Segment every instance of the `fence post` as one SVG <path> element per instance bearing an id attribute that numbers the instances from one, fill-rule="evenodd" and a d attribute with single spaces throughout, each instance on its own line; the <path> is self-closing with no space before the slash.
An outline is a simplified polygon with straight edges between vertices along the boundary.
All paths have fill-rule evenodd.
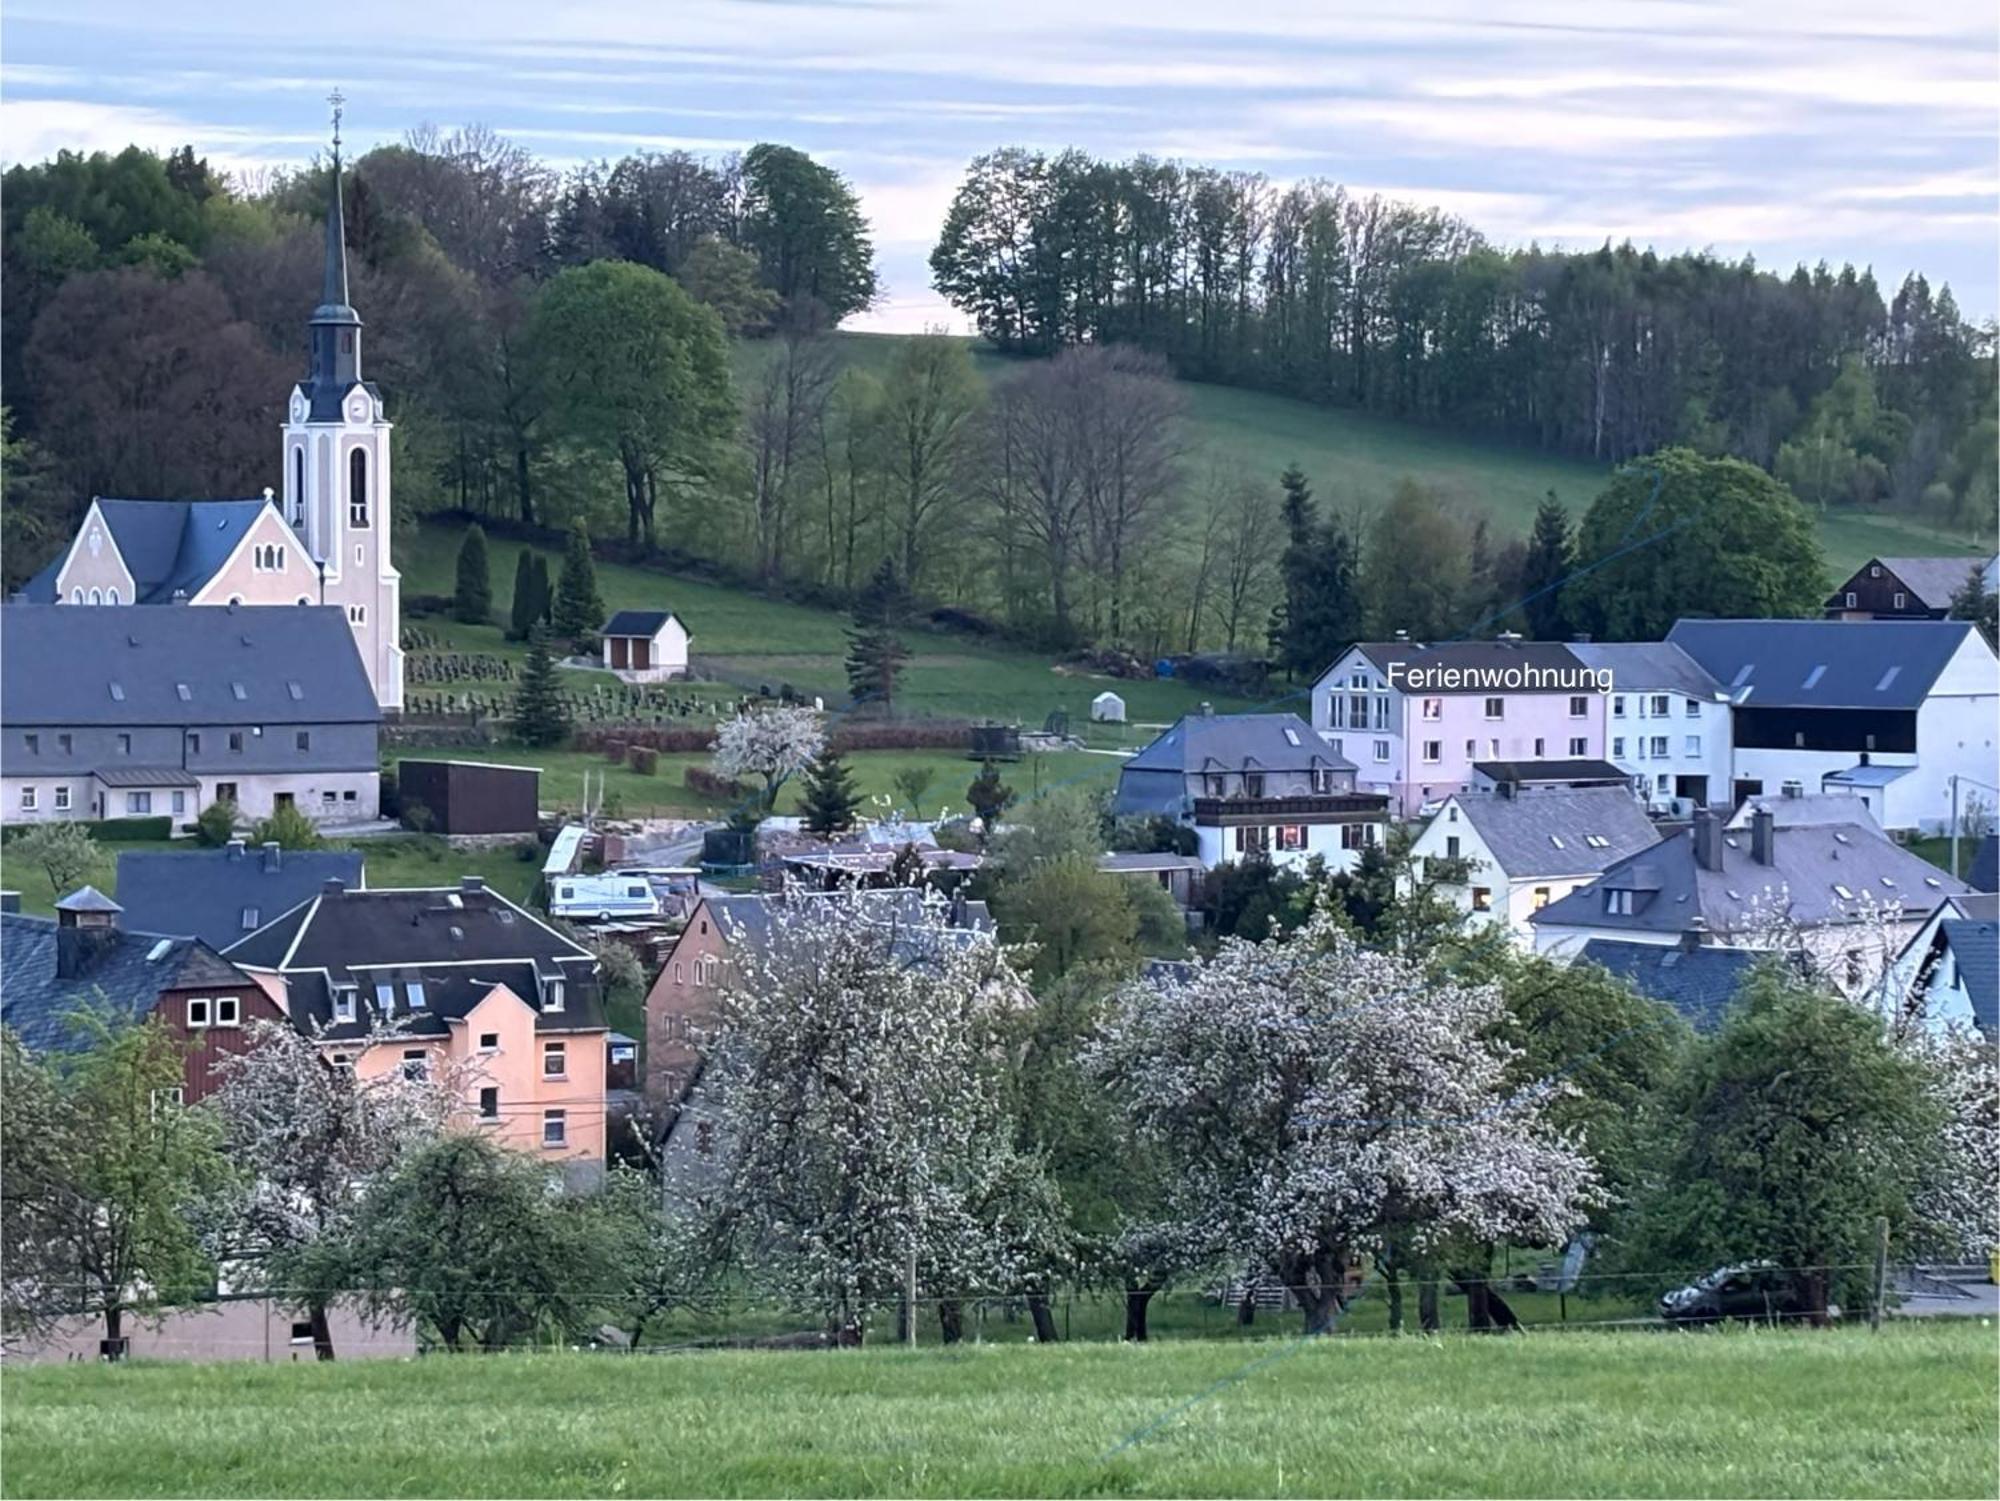
<path id="1" fill-rule="evenodd" d="M 1874 1271 L 1873 1296 L 1870 1318 L 1871 1331 L 1879 1331 L 1886 1294 L 1887 1264 L 1889 1228 L 1887 1216 L 1878 1216 L 1876 1220 L 1876 1237 Z"/>
<path id="2" fill-rule="evenodd" d="M 909 1246 L 906 1265 L 906 1299 L 909 1310 L 907 1325 L 907 1346 L 914 1350 L 918 1345 L 917 1264 L 917 1248 L 913 1238 Z"/>

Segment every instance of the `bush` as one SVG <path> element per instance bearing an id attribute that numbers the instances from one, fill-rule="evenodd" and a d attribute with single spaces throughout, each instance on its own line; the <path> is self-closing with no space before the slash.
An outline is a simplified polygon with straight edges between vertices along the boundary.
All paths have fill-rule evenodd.
<path id="1" fill-rule="evenodd" d="M 632 771 L 638 774 L 648 776 L 656 775 L 660 752 L 649 747 L 634 745 L 627 749 L 627 764 Z"/>
<path id="2" fill-rule="evenodd" d="M 428 833 L 434 822 L 434 816 L 425 804 L 415 801 L 406 801 L 401 805 L 400 820 L 404 826 L 420 834 Z"/>
<path id="3" fill-rule="evenodd" d="M 287 850 L 306 850 L 320 848 L 324 842 L 318 830 L 311 820 L 292 803 L 279 804 L 270 816 L 258 822 L 252 830 L 251 841 L 258 845 L 275 843 Z"/>
<path id="4" fill-rule="evenodd" d="M 749 793 L 744 784 L 698 765 L 690 765 L 685 772 L 685 785 L 691 790 L 711 799 L 730 801 L 741 799 Z"/>
<path id="5" fill-rule="evenodd" d="M 578 729 L 572 741 L 578 750 L 602 752 L 609 760 L 623 760 L 624 749 L 632 745 L 644 745 L 665 753 L 705 752 L 713 748 L 716 731 L 712 723 L 673 726 L 635 725 L 600 725 Z M 620 748 L 614 755 L 613 744 Z"/>
<path id="6" fill-rule="evenodd" d="M 233 802 L 216 801 L 203 809 L 196 819 L 197 838 L 205 847 L 220 847 L 227 844 L 235 835 L 238 810 Z"/>
<path id="7" fill-rule="evenodd" d="M 116 818 L 87 822 L 84 827 L 95 837 L 101 839 L 127 841 L 167 840 L 173 835 L 173 819 L 167 815 Z"/>
<path id="8" fill-rule="evenodd" d="M 631 747 L 626 740 L 619 739 L 608 739 L 602 742 L 601 749 L 605 760 L 611 764 L 625 764 L 628 751 Z"/>

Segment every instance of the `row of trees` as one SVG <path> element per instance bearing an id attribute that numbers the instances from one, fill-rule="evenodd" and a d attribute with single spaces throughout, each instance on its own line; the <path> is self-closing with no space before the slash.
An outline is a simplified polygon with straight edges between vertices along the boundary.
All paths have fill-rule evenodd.
<path id="1" fill-rule="evenodd" d="M 1140 157 L 1122 163 L 1008 147 L 974 160 L 950 208 L 931 262 L 936 286 L 1001 348 L 1039 354 L 1085 342 L 1130 344 L 1166 356 L 1181 373 L 1514 438 L 1557 450 L 1616 460 L 1678 443 L 1779 468 L 1813 502 L 1881 503 L 1983 525 L 1994 505 L 1994 330 L 1967 322 L 1951 295 L 1913 272 L 1887 301 L 1867 269 L 1799 266 L 1786 278 L 1696 252 L 1664 256 L 1625 245 L 1578 253 L 1498 249 L 1461 218 L 1312 179 L 1281 188 L 1260 175 Z"/>

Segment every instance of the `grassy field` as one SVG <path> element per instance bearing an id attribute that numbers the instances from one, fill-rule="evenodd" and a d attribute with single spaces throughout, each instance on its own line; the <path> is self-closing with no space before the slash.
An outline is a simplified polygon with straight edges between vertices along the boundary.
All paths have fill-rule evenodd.
<path id="1" fill-rule="evenodd" d="M 58 1367 L 0 1372 L 5 1496 L 1289 1495 L 1992 1496 L 1997 1486 L 1993 1331 L 1963 1324 L 1867 1332 L 1555 1333 L 1515 1337 L 976 1347 L 810 1353 L 714 1352 L 657 1358 L 553 1354 L 381 1364 Z"/>

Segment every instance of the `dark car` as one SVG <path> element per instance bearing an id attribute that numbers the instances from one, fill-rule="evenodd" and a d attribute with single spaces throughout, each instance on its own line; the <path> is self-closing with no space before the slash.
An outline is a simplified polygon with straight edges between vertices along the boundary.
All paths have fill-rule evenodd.
<path id="1" fill-rule="evenodd" d="M 1772 1262 L 1760 1261 L 1719 1267 L 1687 1285 L 1664 1294 L 1659 1301 L 1659 1315 L 1669 1323 L 1685 1325 L 1707 1324 L 1732 1319 L 1775 1321 L 1800 1320 L 1814 1311 L 1798 1295 L 1793 1280 Z M 1839 1309 L 1829 1304 L 1828 1317 L 1838 1318 Z"/>

